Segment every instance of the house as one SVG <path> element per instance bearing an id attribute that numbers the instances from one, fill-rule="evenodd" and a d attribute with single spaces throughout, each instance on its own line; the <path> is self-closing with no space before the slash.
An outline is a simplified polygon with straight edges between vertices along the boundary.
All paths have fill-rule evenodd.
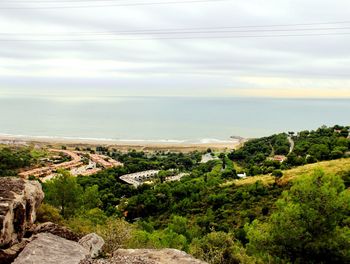
<path id="1" fill-rule="evenodd" d="M 271 159 L 271 160 L 278 161 L 282 163 L 283 162 L 287 159 L 286 156 L 282 155 L 276 155 L 272 158 Z"/>
<path id="2" fill-rule="evenodd" d="M 236 175 L 240 178 L 246 178 L 247 176 L 245 172 L 244 173 L 240 173 Z"/>

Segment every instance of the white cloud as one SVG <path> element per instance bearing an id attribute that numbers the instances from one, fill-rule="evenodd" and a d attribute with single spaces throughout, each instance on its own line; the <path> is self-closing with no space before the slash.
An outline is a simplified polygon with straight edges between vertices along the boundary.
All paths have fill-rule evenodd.
<path id="1" fill-rule="evenodd" d="M 82 42 L 44 41 L 7 42 L 2 40 L 12 36 L 4 34 L 0 36 L 0 93 L 57 94 L 66 92 L 68 88 L 72 94 L 80 94 L 82 90 L 98 95 L 102 93 L 120 95 L 167 95 L 216 96 L 264 94 L 271 96 L 312 96 L 316 94 L 323 96 L 342 95 L 347 96 L 350 89 L 350 52 L 349 47 L 350 35 L 302 37 L 264 38 L 173 40 L 174 39 L 152 40 L 86 41 Z M 0 33 L 23 32 L 21 39 L 33 39 L 32 33 L 51 34 L 55 33 L 116 31 L 127 30 L 181 28 L 253 25 L 265 25 L 322 22 L 347 20 L 350 1 L 338 0 L 336 6 L 332 0 L 316 1 L 287 0 L 283 1 L 273 0 L 262 3 L 258 0 L 246 1 L 240 0 L 214 3 L 207 3 L 149 6 L 42 10 L 8 10 L 0 9 Z M 54 39 L 71 38 L 81 38 L 81 36 L 55 36 Z M 37 39 L 53 39 L 48 35 L 33 37 Z M 339 24 L 331 27 L 345 27 L 346 25 Z M 97 38 L 96 35 L 84 38 Z"/>

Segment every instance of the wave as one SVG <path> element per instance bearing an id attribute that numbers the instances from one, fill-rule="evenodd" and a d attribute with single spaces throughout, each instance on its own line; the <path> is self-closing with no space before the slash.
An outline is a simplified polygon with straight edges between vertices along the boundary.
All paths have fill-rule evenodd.
<path id="1" fill-rule="evenodd" d="M 217 144 L 224 143 L 222 144 L 227 143 L 234 143 L 240 141 L 237 139 L 229 139 L 225 140 L 213 138 L 203 138 L 205 139 L 200 139 L 199 142 L 203 144 L 214 143 L 219 143 Z"/>
<path id="2" fill-rule="evenodd" d="M 60 140 L 77 141 L 75 142 L 83 141 L 104 142 L 127 143 L 131 143 L 129 144 L 135 143 L 140 144 L 144 143 L 153 144 L 151 143 L 158 144 L 212 144 L 210 143 L 217 144 L 229 144 L 238 142 L 238 139 L 223 139 L 211 138 L 189 139 L 132 139 L 108 138 L 85 137 L 63 136 L 58 136 L 36 135 L 10 134 L 6 133 L 0 133 L 0 137 L 3 137 L 2 141 L 7 140 L 12 140 L 12 139 L 25 141 L 36 140 Z"/>

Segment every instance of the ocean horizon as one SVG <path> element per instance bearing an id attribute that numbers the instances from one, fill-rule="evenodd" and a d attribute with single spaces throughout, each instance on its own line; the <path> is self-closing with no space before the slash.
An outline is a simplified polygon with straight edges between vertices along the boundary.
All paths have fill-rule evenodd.
<path id="1" fill-rule="evenodd" d="M 349 125 L 350 99 L 310 99 L 262 98 L 184 97 L 109 97 L 73 98 L 44 96 L 38 97 L 9 96 L 0 96 L 0 135 L 8 136 L 59 139 L 131 142 L 170 143 L 226 143 L 234 141 L 231 137 L 239 136 L 245 138 L 260 137 L 282 132 L 306 130 L 315 129 L 323 125 L 331 126 L 336 124 Z"/>

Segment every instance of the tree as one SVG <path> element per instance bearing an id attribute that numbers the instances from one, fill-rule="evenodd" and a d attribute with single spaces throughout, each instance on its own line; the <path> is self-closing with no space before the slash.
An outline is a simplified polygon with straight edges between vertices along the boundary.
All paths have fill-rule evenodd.
<path id="1" fill-rule="evenodd" d="M 17 149 L 13 148 L 9 148 L 5 147 L 7 148 L 0 149 L 0 176 L 14 176 L 17 174 L 17 170 L 24 167 L 29 166 L 35 161 L 35 159 L 31 154 L 30 149 L 26 148 L 21 148 Z"/>
<path id="2" fill-rule="evenodd" d="M 222 161 L 222 168 L 225 169 L 226 165 L 226 159 L 225 161 L 226 157 L 226 154 L 225 153 L 221 153 L 220 152 L 219 157 Z"/>
<path id="3" fill-rule="evenodd" d="M 249 240 L 248 249 L 253 253 L 260 255 L 268 254 L 269 258 L 273 257 L 294 263 L 349 263 L 350 259 L 350 228 L 344 226 L 344 222 L 349 211 L 350 207 L 350 193 L 345 190 L 344 184 L 341 178 L 337 176 L 324 174 L 322 171 L 315 171 L 315 173 L 309 177 L 303 177 L 296 182 L 289 191 L 283 193 L 282 198 L 276 202 L 277 209 L 270 217 L 267 222 L 260 222 L 256 220 L 250 225 L 246 226 L 247 236 Z"/>
<path id="4" fill-rule="evenodd" d="M 196 257 L 213 264 L 222 264 L 255 263 L 254 259 L 246 255 L 245 251 L 238 241 L 233 240 L 233 235 L 228 233 L 220 232 L 212 232 L 200 239 L 194 239 L 190 246 L 190 253 Z"/>
<path id="5" fill-rule="evenodd" d="M 84 210 L 89 210 L 91 209 L 100 207 L 102 204 L 101 199 L 100 201 L 98 187 L 97 185 L 92 185 L 94 186 L 86 187 L 85 191 L 81 194 L 80 201 L 82 206 Z"/>
<path id="6" fill-rule="evenodd" d="M 283 176 L 283 172 L 280 170 L 275 170 L 272 172 L 272 176 L 276 177 L 277 178 L 281 178 Z"/>
<path id="7" fill-rule="evenodd" d="M 313 156 L 318 160 L 323 160 L 328 158 L 329 154 L 329 148 L 324 144 L 315 144 L 311 146 L 308 152 L 309 152 L 309 154 Z"/>
<path id="8" fill-rule="evenodd" d="M 44 184 L 45 198 L 46 202 L 60 209 L 60 212 L 63 217 L 66 218 L 73 215 L 76 210 L 80 207 L 81 196 L 83 191 L 81 186 L 77 182 L 75 177 L 71 176 L 69 172 L 64 170 L 60 170 L 57 176 L 51 180 Z"/>

